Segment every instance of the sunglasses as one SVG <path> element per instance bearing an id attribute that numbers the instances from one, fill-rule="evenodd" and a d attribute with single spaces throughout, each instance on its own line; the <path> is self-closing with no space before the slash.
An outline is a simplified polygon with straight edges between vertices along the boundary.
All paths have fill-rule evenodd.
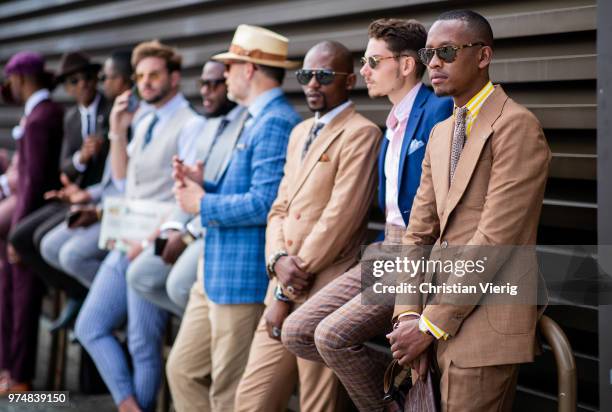
<path id="1" fill-rule="evenodd" d="M 225 84 L 225 79 L 223 78 L 219 78 L 217 79 L 205 79 L 207 80 L 202 79 L 198 79 L 198 83 L 200 88 L 206 87 L 210 89 L 214 89 L 218 86 L 222 84 Z"/>
<path id="2" fill-rule="evenodd" d="M 341 75 L 346 76 L 350 73 L 342 72 L 336 72 L 331 70 L 323 69 L 309 70 L 311 69 L 302 69 L 295 72 L 298 83 L 302 85 L 307 85 L 314 76 L 317 82 L 321 85 L 328 85 L 332 83 L 337 75 Z"/>
<path id="3" fill-rule="evenodd" d="M 118 74 L 114 74 L 108 75 L 104 74 L 100 74 L 97 79 L 101 82 L 105 82 L 107 80 L 112 80 L 116 79 L 120 77 Z"/>
<path id="4" fill-rule="evenodd" d="M 423 48 L 418 51 L 418 55 L 421 60 L 425 65 L 429 65 L 435 54 L 441 60 L 446 63 L 452 63 L 456 59 L 458 51 L 462 49 L 472 47 L 486 45 L 482 42 L 478 42 L 476 43 L 470 43 L 459 46 L 448 45 L 436 48 Z"/>
<path id="5" fill-rule="evenodd" d="M 152 81 L 156 81 L 160 79 L 161 77 L 161 73 L 156 71 L 148 73 L 148 78 Z M 138 83 L 144 79 L 145 75 L 144 73 L 137 73 L 133 75 L 133 79 Z"/>
<path id="6" fill-rule="evenodd" d="M 376 69 L 376 68 L 380 63 L 381 62 L 388 59 L 392 59 L 402 57 L 407 57 L 410 55 L 403 54 L 399 54 L 401 55 L 385 56 L 376 56 L 378 55 L 370 56 L 366 57 L 366 56 L 361 57 L 360 62 L 361 60 L 362 66 L 368 65 L 372 69 Z"/>

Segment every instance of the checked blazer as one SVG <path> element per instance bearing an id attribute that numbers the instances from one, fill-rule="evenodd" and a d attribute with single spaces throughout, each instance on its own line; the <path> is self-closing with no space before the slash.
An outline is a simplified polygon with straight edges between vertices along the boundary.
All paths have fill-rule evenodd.
<path id="1" fill-rule="evenodd" d="M 268 284 L 264 254 L 267 216 L 271 206 L 277 195 L 278 188 L 283 175 L 288 141 L 292 129 L 301 119 L 284 96 L 280 95 L 269 102 L 257 116 L 252 119 L 252 123 L 244 128 L 239 138 L 231 162 L 216 186 L 206 181 L 204 186 L 206 193 L 202 199 L 200 211 L 202 226 L 207 228 L 204 255 L 204 286 L 207 297 L 217 304 L 242 304 L 263 302 Z"/>

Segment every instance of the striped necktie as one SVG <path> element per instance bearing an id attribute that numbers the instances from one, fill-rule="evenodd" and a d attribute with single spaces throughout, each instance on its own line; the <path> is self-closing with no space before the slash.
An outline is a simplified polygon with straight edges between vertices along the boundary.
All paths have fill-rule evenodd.
<path id="1" fill-rule="evenodd" d="M 159 117 L 155 114 L 154 114 L 146 132 L 143 145 L 143 149 L 149 144 L 152 138 L 152 136 L 153 130 L 156 124 L 159 120 Z"/>
<path id="2" fill-rule="evenodd" d="M 302 154 L 302 160 L 304 159 L 312 143 L 315 139 L 320 131 L 325 125 L 324 123 L 320 122 L 315 122 L 310 130 L 310 131 L 305 142 Z"/>
<path id="3" fill-rule="evenodd" d="M 450 171 L 450 183 L 452 183 L 457 165 L 465 142 L 466 134 L 466 117 L 468 109 L 465 107 L 456 108 L 455 117 L 455 124 L 451 148 Z"/>

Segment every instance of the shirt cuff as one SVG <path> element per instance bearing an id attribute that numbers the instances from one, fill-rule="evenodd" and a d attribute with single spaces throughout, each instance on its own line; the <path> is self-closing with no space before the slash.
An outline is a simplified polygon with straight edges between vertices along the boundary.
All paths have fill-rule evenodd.
<path id="1" fill-rule="evenodd" d="M 5 197 L 10 197 L 11 193 L 10 187 L 8 182 L 8 178 L 6 174 L 4 174 L 0 176 L 0 186 L 3 193 Z"/>
<path id="2" fill-rule="evenodd" d="M 72 161 L 75 168 L 78 172 L 83 173 L 86 169 L 87 166 L 79 161 L 80 159 L 80 150 L 76 152 L 75 152 L 72 158 Z"/>
<path id="3" fill-rule="evenodd" d="M 404 312 L 398 315 L 396 320 L 399 321 L 403 318 L 409 316 L 415 316 L 416 318 L 420 318 L 421 315 L 417 312 L 413 311 L 406 311 L 408 312 Z"/>
<path id="4" fill-rule="evenodd" d="M 423 332 L 429 331 L 437 340 L 441 339 L 446 340 L 450 335 L 435 325 L 425 317 L 426 316 L 421 315 L 419 321 L 419 329 Z"/>
<path id="5" fill-rule="evenodd" d="M 160 231 L 162 232 L 168 230 L 176 230 L 180 232 L 184 232 L 185 231 L 185 227 L 181 222 L 175 221 L 167 221 L 160 226 Z"/>

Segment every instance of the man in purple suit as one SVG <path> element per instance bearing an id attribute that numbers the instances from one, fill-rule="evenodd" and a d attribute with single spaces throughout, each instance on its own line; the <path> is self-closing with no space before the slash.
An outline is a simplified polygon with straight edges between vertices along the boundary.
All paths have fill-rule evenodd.
<path id="1" fill-rule="evenodd" d="M 5 73 L 10 85 L 10 93 L 14 101 L 24 105 L 24 123 L 17 144 L 17 151 L 19 158 L 17 188 L 17 200 L 11 224 L 13 228 L 26 216 L 44 204 L 43 193 L 60 187 L 59 174 L 59 161 L 63 135 L 63 110 L 60 105 L 51 101 L 49 88 L 52 76 L 45 70 L 43 57 L 37 53 L 21 52 L 14 55 L 5 66 Z M 43 287 L 40 279 L 22 263 L 10 245 L 8 251 L 9 265 L 4 266 L 0 279 L 0 369 L 4 372 L 0 384 L 0 395 L 10 392 L 29 390 L 35 371 L 35 363 L 39 320 Z"/>

